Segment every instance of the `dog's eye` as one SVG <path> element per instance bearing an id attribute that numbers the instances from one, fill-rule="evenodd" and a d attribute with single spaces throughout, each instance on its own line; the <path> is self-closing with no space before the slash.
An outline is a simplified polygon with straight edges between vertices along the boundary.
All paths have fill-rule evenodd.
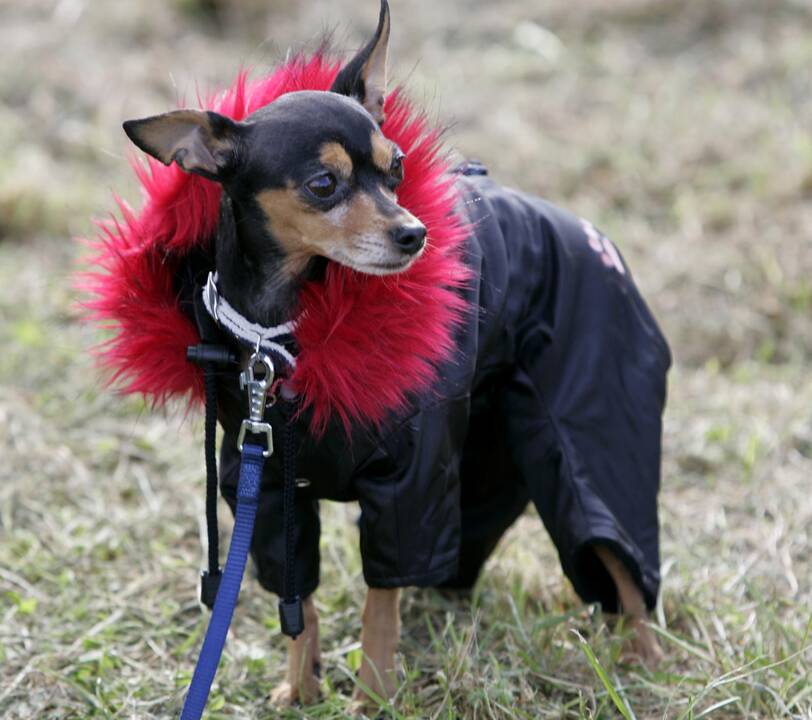
<path id="1" fill-rule="evenodd" d="M 390 170 L 390 175 L 393 180 L 399 183 L 403 180 L 404 176 L 403 161 L 405 156 L 403 152 L 399 150 L 397 150 L 393 158 Z"/>
<path id="2" fill-rule="evenodd" d="M 332 173 L 326 172 L 314 177 L 307 181 L 305 186 L 309 192 L 319 199 L 326 199 L 330 197 L 335 193 L 337 186 L 337 179 Z"/>

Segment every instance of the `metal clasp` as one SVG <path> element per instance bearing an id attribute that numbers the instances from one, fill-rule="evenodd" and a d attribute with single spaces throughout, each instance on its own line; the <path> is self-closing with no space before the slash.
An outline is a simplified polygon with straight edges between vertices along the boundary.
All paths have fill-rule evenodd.
<path id="1" fill-rule="evenodd" d="M 248 396 L 249 418 L 242 421 L 237 441 L 238 449 L 242 452 L 246 433 L 265 434 L 267 442 L 267 448 L 263 453 L 263 457 L 269 457 L 273 452 L 272 426 L 264 421 L 264 417 L 266 405 L 273 405 L 276 400 L 275 396 L 268 397 L 268 392 L 272 387 L 275 375 L 273 363 L 267 355 L 258 351 L 250 357 L 247 367 L 240 375 L 240 388 L 247 391 Z"/>
<path id="2" fill-rule="evenodd" d="M 206 299 L 208 305 L 212 316 L 217 324 L 219 325 L 220 321 L 219 314 L 219 296 L 214 273 L 210 272 L 208 276 L 207 282 L 205 287 Z"/>

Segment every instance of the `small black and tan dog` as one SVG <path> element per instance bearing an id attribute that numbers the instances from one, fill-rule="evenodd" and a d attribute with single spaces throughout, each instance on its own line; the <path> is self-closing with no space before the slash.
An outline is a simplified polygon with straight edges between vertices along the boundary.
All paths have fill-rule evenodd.
<path id="1" fill-rule="evenodd" d="M 312 594 L 318 582 L 318 498 L 360 499 L 364 574 L 370 587 L 363 615 L 361 685 L 386 698 L 395 694 L 395 656 L 399 634 L 399 587 L 411 586 L 470 587 L 502 534 L 532 500 L 557 546 L 565 572 L 582 598 L 628 616 L 633 651 L 647 662 L 657 660 L 661 652 L 645 618 L 660 589 L 656 498 L 659 484 L 661 418 L 670 351 L 614 246 L 591 225 L 543 201 L 494 185 L 476 165 L 457 178 L 473 228 L 465 256 L 474 274 L 468 297 L 480 308 L 460 335 L 459 350 L 463 359 L 443 375 L 444 389 L 421 404 L 386 437 L 352 457 L 341 440 L 305 445 L 299 460 L 313 486 L 298 496 L 297 579 L 305 599 L 306 632 L 290 643 L 288 679 L 274 694 L 276 702 L 313 701 L 319 693 L 318 619 Z M 375 36 L 342 71 L 330 92 L 296 92 L 285 95 L 240 123 L 212 112 L 183 110 L 125 123 L 126 133 L 137 146 L 159 160 L 220 183 L 233 208 L 235 234 L 218 240 L 216 263 L 220 293 L 244 316 L 265 326 L 286 322 L 295 308 L 297 288 L 327 259 L 366 274 L 402 273 L 420 258 L 427 240 L 424 224 L 398 204 L 398 187 L 403 178 L 403 152 L 380 132 L 386 90 L 390 11 L 384 0 Z M 278 523 L 259 519 L 253 552 L 262 585 L 279 592 Z M 223 451 L 223 493 L 230 500 L 236 485 L 234 427 L 222 419 L 226 433 Z M 269 487 L 263 507 L 279 508 L 278 490 Z M 361 688 L 355 694 L 360 708 L 367 698 Z"/>

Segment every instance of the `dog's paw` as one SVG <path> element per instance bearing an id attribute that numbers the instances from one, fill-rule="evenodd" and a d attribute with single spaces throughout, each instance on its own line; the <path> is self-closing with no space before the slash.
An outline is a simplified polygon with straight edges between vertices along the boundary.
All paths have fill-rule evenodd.
<path id="1" fill-rule="evenodd" d="M 380 713 L 380 707 L 377 702 L 362 692 L 356 690 L 353 694 L 348 710 L 349 717 L 356 718 L 377 718 Z"/>
<path id="2" fill-rule="evenodd" d="M 365 703 L 353 700 L 349 704 L 347 712 L 349 717 L 354 718 L 362 718 L 366 716 L 367 711 L 368 707 Z"/>
<path id="3" fill-rule="evenodd" d="M 664 654 L 653 631 L 641 620 L 632 620 L 630 624 L 632 633 L 625 643 L 620 662 L 627 664 L 641 664 L 650 669 L 656 668 L 664 658 Z"/>
<path id="4" fill-rule="evenodd" d="M 280 708 L 291 707 L 298 699 L 298 690 L 292 687 L 290 683 L 286 681 L 279 684 L 270 694 L 270 701 L 273 706 Z"/>
<path id="5" fill-rule="evenodd" d="M 369 718 L 372 720 L 378 720 L 378 718 L 388 717 L 385 706 L 381 703 L 380 698 L 387 697 L 391 699 L 395 693 L 395 687 L 393 683 L 387 683 L 386 687 L 377 688 L 378 695 L 374 697 L 370 695 L 360 686 L 356 686 L 353 692 L 348 710 L 349 716 L 355 718 Z M 373 694 L 377 691 L 373 689 Z"/>
<path id="6" fill-rule="evenodd" d="M 279 684 L 270 694 L 270 701 L 272 705 L 278 708 L 288 708 L 296 704 L 309 705 L 317 702 L 321 695 L 321 687 L 317 677 L 312 677 L 307 680 L 303 680 L 299 686 L 292 686 L 290 682 L 286 681 Z"/>
<path id="7" fill-rule="evenodd" d="M 380 715 L 382 708 L 380 698 L 393 698 L 397 688 L 394 678 L 394 673 L 387 673 L 382 677 L 373 673 L 369 667 L 362 666 L 359 676 L 359 683 L 353 691 L 349 708 L 350 717 L 363 717 L 376 718 Z M 371 690 L 370 695 L 365 688 Z"/>

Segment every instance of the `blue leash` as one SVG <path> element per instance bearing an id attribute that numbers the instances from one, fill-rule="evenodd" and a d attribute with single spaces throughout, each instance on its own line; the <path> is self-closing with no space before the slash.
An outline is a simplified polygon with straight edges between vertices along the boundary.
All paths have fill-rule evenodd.
<path id="1" fill-rule="evenodd" d="M 202 599 L 207 604 L 215 592 L 212 614 L 181 715 L 181 720 L 199 720 L 203 714 L 233 616 L 252 541 L 265 459 L 273 453 L 272 428 L 264 419 L 267 397 L 273 386 L 274 368 L 269 357 L 258 350 L 250 358 L 247 369 L 240 375 L 240 385 L 248 394 L 249 418 L 242 422 L 237 443 L 241 458 L 234 526 L 226 564 L 222 574 L 204 576 Z M 282 632 L 294 638 L 303 631 L 304 625 L 301 599 L 295 593 L 293 571 L 294 538 L 292 526 L 295 449 L 290 424 L 285 429 L 284 459 L 285 475 L 284 500 L 286 543 L 286 567 L 285 596 L 279 601 Z M 243 442 L 248 432 L 265 436 L 266 446 Z M 210 536 L 217 529 L 209 526 Z M 261 373 L 258 378 L 255 373 L 258 369 Z"/>
<path id="2" fill-rule="evenodd" d="M 181 715 L 181 720 L 199 720 L 205 708 L 213 680 L 218 666 L 237 601 L 251 543 L 258 504 L 259 491 L 265 459 L 263 446 L 247 443 L 243 445 L 238 488 L 234 527 L 226 563 L 220 582 L 208 628 Z"/>

